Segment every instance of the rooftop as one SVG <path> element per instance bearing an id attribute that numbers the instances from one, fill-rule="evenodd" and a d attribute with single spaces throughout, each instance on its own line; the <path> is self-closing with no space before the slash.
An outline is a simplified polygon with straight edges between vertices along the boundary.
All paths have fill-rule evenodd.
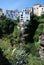
<path id="1" fill-rule="evenodd" d="M 43 6 L 40 4 L 34 4 L 34 6 L 38 5 Z"/>

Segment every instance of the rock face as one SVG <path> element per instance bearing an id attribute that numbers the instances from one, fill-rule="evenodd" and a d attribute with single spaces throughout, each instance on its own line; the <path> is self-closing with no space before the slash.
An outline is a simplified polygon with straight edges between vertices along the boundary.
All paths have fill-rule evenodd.
<path id="1" fill-rule="evenodd" d="M 39 52 L 41 58 L 44 58 L 44 49 L 41 48 Z"/>
<path id="2" fill-rule="evenodd" d="M 39 52 L 41 58 L 44 58 L 44 34 L 42 34 L 39 38 L 39 43 L 40 41 L 41 48 Z"/>

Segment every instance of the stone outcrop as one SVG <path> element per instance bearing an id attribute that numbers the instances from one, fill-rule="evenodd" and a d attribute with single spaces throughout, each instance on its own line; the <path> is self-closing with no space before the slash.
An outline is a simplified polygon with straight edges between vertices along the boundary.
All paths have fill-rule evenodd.
<path id="1" fill-rule="evenodd" d="M 39 42 L 41 46 L 41 49 L 39 51 L 40 57 L 43 58 L 44 58 L 44 34 L 42 34 L 39 38 Z"/>

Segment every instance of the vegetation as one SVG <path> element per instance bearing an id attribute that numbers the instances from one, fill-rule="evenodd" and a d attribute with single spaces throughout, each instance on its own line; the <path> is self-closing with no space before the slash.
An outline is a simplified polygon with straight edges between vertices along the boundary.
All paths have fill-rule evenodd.
<path id="1" fill-rule="evenodd" d="M 39 42 L 39 37 L 42 33 L 44 20 L 44 16 L 43 18 L 44 15 L 43 15 L 39 17 L 33 14 L 31 14 L 31 18 L 30 21 L 27 21 L 29 22 L 24 25 L 27 27 L 24 31 L 25 31 L 24 34 L 24 39 L 22 40 L 20 36 L 21 36 L 21 33 L 19 25 L 19 17 L 18 19 L 13 21 L 13 20 L 6 18 L 3 14 L 0 18 L 0 65 L 44 65 L 44 60 L 42 61 L 39 54 L 40 45 Z"/>

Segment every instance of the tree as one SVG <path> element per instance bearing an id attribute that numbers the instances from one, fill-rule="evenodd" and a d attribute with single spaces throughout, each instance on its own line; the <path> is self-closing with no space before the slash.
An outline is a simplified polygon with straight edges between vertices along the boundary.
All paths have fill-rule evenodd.
<path id="1" fill-rule="evenodd" d="M 43 28 L 43 24 L 39 24 L 37 29 L 36 30 L 34 37 L 33 37 L 35 42 L 39 41 L 39 37 L 42 33 Z"/>
<path id="2" fill-rule="evenodd" d="M 0 20 L 2 20 L 6 19 L 6 16 L 4 14 L 3 12 L 0 18 Z"/>
<path id="3" fill-rule="evenodd" d="M 32 42 L 30 43 L 34 42 L 34 39 L 33 38 L 36 30 L 39 24 L 38 19 L 39 18 L 35 15 L 33 14 L 32 13 L 31 18 L 28 25 L 27 24 L 27 28 L 25 32 L 27 32 L 24 34 L 28 34 L 25 38 L 26 44 L 28 42 Z"/>
<path id="4" fill-rule="evenodd" d="M 0 65 L 11 65 L 7 58 L 6 59 L 4 55 L 3 57 L 3 52 L 1 48 L 0 49 Z"/>
<path id="5" fill-rule="evenodd" d="M 4 35 L 12 33 L 14 30 L 14 25 L 15 25 L 13 21 L 10 19 L 6 18 L 6 19 L 2 21 L 1 19 L 0 22 L 0 31 L 1 35 Z"/>

